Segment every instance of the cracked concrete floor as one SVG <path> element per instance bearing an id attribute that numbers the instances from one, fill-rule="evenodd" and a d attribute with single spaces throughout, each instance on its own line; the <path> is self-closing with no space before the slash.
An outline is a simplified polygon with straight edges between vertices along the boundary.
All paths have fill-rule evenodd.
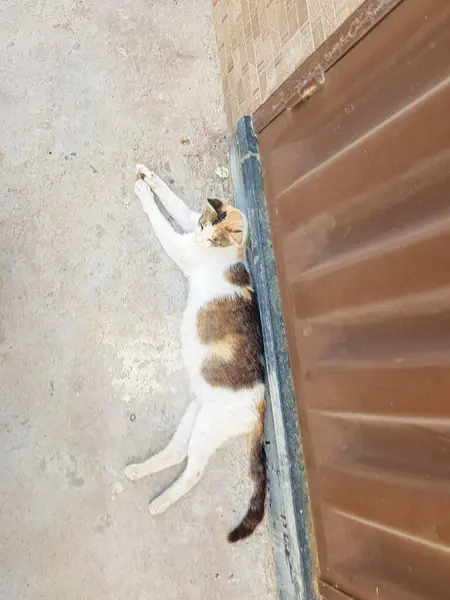
<path id="1" fill-rule="evenodd" d="M 184 279 L 160 249 L 132 192 L 136 161 L 150 164 L 195 206 L 209 193 L 232 193 L 213 173 L 226 161 L 227 147 L 210 0 L 20 0 L 4 0 L 0 7 L 0 156 L 1 162 L 0 255 L 1 294 L 0 347 L 1 540 L 0 557 L 0 599 L 5 600 L 130 600 L 263 599 L 276 597 L 273 561 L 266 523 L 246 544 L 230 547 L 225 536 L 247 508 L 250 492 L 245 441 L 238 441 L 216 455 L 198 488 L 161 518 L 147 514 L 148 500 L 175 476 L 176 470 L 133 485 L 123 480 L 122 469 L 127 462 L 160 448 L 169 438 L 188 400 L 188 384 L 181 364 L 178 331 L 186 291 Z"/>

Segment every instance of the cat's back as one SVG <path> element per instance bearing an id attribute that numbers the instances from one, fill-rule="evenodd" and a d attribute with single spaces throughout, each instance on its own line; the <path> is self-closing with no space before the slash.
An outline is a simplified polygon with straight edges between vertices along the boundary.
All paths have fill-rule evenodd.
<path id="1" fill-rule="evenodd" d="M 193 382 L 201 380 L 213 387 L 232 390 L 249 389 L 263 382 L 262 353 L 262 342 L 258 310 L 248 271 L 243 263 L 239 262 L 220 270 L 210 273 L 200 270 L 191 277 L 188 300 L 183 319 L 182 330 L 182 342 L 186 366 Z"/>

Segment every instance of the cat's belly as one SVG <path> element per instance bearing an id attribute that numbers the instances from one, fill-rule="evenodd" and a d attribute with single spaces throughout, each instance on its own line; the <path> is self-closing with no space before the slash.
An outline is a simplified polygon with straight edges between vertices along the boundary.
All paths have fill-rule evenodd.
<path id="1" fill-rule="evenodd" d="M 208 352 L 208 346 L 200 343 L 197 333 L 196 318 L 197 311 L 192 307 L 187 306 L 182 320 L 181 329 L 181 336 L 182 352 L 184 364 L 191 381 L 191 384 L 195 385 L 195 383 L 201 375 L 201 371 L 204 360 Z"/>

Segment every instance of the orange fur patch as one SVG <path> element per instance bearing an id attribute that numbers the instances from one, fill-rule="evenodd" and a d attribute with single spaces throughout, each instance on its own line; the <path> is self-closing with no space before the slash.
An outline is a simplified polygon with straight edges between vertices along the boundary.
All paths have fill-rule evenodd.
<path id="1" fill-rule="evenodd" d="M 222 359 L 226 361 L 231 361 L 234 356 L 234 350 L 236 339 L 235 341 L 235 336 L 231 334 L 227 334 L 224 338 L 216 342 L 211 345 L 211 350 L 213 354 L 217 357 Z"/>

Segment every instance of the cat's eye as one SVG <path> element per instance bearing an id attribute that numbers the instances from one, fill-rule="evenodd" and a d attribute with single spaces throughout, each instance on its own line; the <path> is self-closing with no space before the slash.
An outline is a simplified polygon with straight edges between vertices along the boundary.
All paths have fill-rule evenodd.
<path id="1" fill-rule="evenodd" d="M 201 232 L 204 228 L 203 224 L 199 222 L 198 224 L 200 228 Z"/>
<path id="2" fill-rule="evenodd" d="M 226 212 L 222 212 L 218 217 L 213 224 L 214 225 L 216 225 L 221 222 L 224 221 L 227 215 L 227 213 Z"/>

